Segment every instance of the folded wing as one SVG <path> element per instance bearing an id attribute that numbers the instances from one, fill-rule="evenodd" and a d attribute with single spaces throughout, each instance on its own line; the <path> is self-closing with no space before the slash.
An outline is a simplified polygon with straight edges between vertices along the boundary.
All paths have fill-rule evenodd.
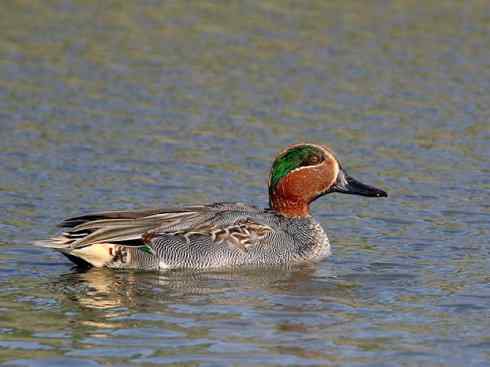
<path id="1" fill-rule="evenodd" d="M 131 247 L 142 247 L 146 250 L 154 253 L 155 238 L 170 236 L 184 237 L 186 241 L 191 242 L 194 236 L 209 236 L 212 242 L 219 244 L 225 242 L 234 247 L 247 251 L 248 247 L 272 231 L 271 227 L 252 218 L 257 208 L 239 203 L 217 203 L 217 204 L 176 208 L 167 208 L 132 211 L 118 211 L 104 212 L 69 218 L 61 223 L 59 227 L 68 228 L 64 233 L 45 241 L 39 241 L 36 245 L 58 248 L 64 252 L 98 244 L 114 244 Z M 157 241 L 161 247 L 162 241 Z"/>

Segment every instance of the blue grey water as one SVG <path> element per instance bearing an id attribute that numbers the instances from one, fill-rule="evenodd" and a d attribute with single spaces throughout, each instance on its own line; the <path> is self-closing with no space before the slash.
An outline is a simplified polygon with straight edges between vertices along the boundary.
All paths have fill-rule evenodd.
<path id="1" fill-rule="evenodd" d="M 333 1 L 287 2 L 276 0 L 240 2 L 184 1 L 104 2 L 75 0 L 1 2 L 0 23 L 0 362 L 1 366 L 490 366 L 490 8 L 487 1 Z M 221 201 L 240 201 L 267 206 L 267 176 L 273 155 L 288 144 L 303 141 L 330 144 L 352 176 L 390 191 L 389 199 L 372 199 L 336 194 L 319 199 L 311 210 L 329 232 L 334 255 L 317 265 L 297 268 L 224 272 L 143 273 L 100 270 L 81 272 L 56 252 L 31 246 L 29 242 L 57 233 L 54 225 L 67 216 L 105 209 L 136 208 Z"/>

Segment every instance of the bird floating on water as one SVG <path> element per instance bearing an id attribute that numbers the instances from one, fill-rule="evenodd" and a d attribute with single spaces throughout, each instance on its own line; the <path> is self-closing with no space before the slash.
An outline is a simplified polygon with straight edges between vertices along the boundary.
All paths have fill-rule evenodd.
<path id="1" fill-rule="evenodd" d="M 242 203 L 221 202 L 212 204 L 181 207 L 166 207 L 158 209 L 102 212 L 67 218 L 59 226 L 67 229 L 57 236 L 34 244 L 56 249 L 77 265 L 126 269 L 155 270 L 178 269 L 211 269 L 242 266 L 273 265 L 290 265 L 318 261 L 330 255 L 330 244 L 326 233 L 319 223 L 310 215 L 309 204 L 321 196 L 334 192 L 372 197 L 388 197 L 385 191 L 363 184 L 348 175 L 330 148 L 324 145 L 308 144 L 297 144 L 289 147 L 277 155 L 273 163 L 269 178 L 269 208 L 263 209 Z"/>

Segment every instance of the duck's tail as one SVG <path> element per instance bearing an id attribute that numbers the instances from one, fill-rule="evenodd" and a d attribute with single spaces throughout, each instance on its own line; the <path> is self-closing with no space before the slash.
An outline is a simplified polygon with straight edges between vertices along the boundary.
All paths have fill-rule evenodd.
<path id="1" fill-rule="evenodd" d="M 51 248 L 57 250 L 78 266 L 87 267 L 93 266 L 96 267 L 102 267 L 113 261 L 116 253 L 116 244 L 104 243 L 99 244 L 97 243 L 82 247 L 75 247 L 71 245 L 77 240 L 72 238 L 66 233 L 62 233 L 61 235 L 50 238 L 46 240 L 33 241 L 33 245 L 41 247 Z"/>

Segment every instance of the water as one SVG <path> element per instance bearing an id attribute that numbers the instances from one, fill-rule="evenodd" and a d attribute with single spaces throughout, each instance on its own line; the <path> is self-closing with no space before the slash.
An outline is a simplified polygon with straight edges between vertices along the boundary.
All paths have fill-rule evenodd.
<path id="1" fill-rule="evenodd" d="M 490 87 L 490 9 L 487 2 L 394 1 L 386 2 L 311 1 L 307 4 L 278 2 L 154 2 L 16 1 L 2 2 L 0 18 L 0 364 L 7 366 L 231 366 L 490 366 L 490 203 L 490 112 L 488 94 Z M 353 176 L 389 191 L 389 199 L 368 199 L 336 194 L 321 199 L 313 205 L 313 214 L 326 226 L 333 245 L 333 256 L 312 267 L 263 271 L 146 273 L 97 270 L 81 272 L 55 252 L 30 246 L 30 242 L 57 233 L 54 224 L 68 216 L 91 211 L 237 200 L 265 207 L 267 174 L 274 153 L 299 140 L 330 144 Z"/>

